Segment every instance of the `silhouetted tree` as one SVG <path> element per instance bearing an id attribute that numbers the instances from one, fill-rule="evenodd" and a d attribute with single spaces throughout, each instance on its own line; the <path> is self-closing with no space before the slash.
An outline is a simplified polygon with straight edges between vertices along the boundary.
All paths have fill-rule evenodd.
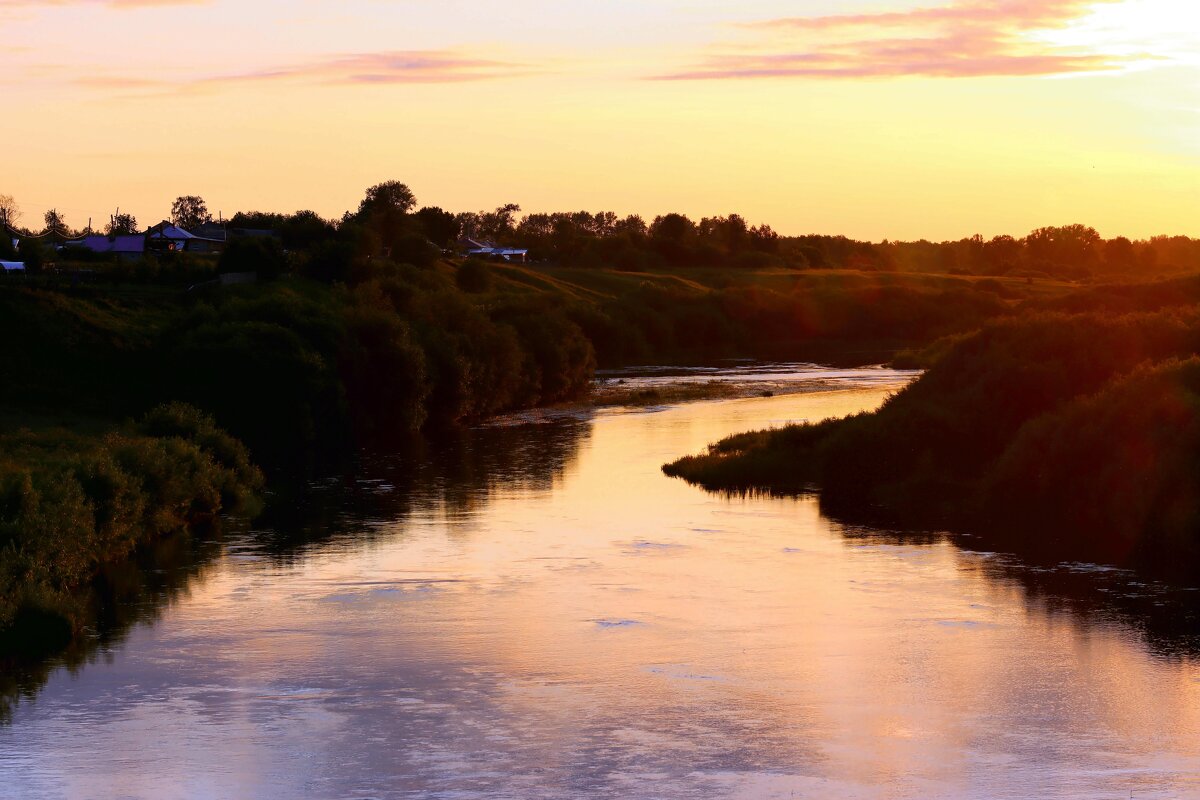
<path id="1" fill-rule="evenodd" d="M 105 233 L 109 235 L 130 235 L 138 233 L 139 229 L 138 222 L 134 215 L 126 213 L 117 213 L 111 218 L 110 223 L 106 226 Z"/>
<path id="2" fill-rule="evenodd" d="M 768 224 L 763 224 L 750 229 L 750 237 L 753 248 L 760 251 L 770 253 L 776 253 L 779 249 L 780 236 Z"/>
<path id="3" fill-rule="evenodd" d="M 186 230 L 207 223 L 212 219 L 204 199 L 198 196 L 180 196 L 172 203 L 171 218 L 174 224 Z"/>
<path id="4" fill-rule="evenodd" d="M 1122 271 L 1132 269 L 1137 264 L 1137 256 L 1131 241 L 1124 237 L 1118 237 L 1105 243 L 1104 248 L 1104 259 L 1107 269 L 1111 271 Z"/>
<path id="5" fill-rule="evenodd" d="M 691 256 L 696 235 L 696 226 L 687 216 L 675 213 L 670 213 L 656 218 L 649 228 L 649 235 L 655 249 L 663 258 L 672 263 L 681 263 Z"/>
<path id="6" fill-rule="evenodd" d="M 623 219 L 616 222 L 613 227 L 614 234 L 626 234 L 636 237 L 643 237 L 647 235 L 648 227 L 644 219 L 638 215 L 630 215 Z"/>
<path id="7" fill-rule="evenodd" d="M 706 218 L 702 220 L 698 227 L 698 232 L 701 238 L 727 255 L 743 251 L 748 249 L 749 239 L 749 227 L 744 219 L 740 215 L 732 214 L 727 217 Z"/>
<path id="8" fill-rule="evenodd" d="M 65 237 L 70 233 L 62 214 L 53 208 L 45 212 L 44 217 L 45 231 L 56 236 Z"/>
<path id="9" fill-rule="evenodd" d="M 499 207 L 491 212 L 480 212 L 476 214 L 464 214 L 459 217 L 465 235 L 494 242 L 501 243 L 511 240 L 516 230 L 516 215 L 521 210 L 519 205 L 510 203 Z"/>
<path id="10" fill-rule="evenodd" d="M 456 241 L 460 235 L 460 223 L 455 215 L 437 207 L 425 207 L 417 211 L 415 216 L 423 231 L 430 241 L 439 246 L 444 247 Z"/>
<path id="11" fill-rule="evenodd" d="M 278 234 L 282 241 L 283 247 L 288 250 L 305 250 L 336 236 L 337 230 L 333 223 L 323 218 L 314 211 L 304 210 L 291 215 L 256 211 L 236 213 L 228 222 L 229 229 L 250 229 L 271 230 Z"/>
<path id="12" fill-rule="evenodd" d="M 407 214 L 416 204 L 416 199 L 413 193 L 407 185 L 394 180 L 378 184 L 367 189 L 364 199 L 361 201 L 357 216 L 361 220 L 381 212 Z"/>
<path id="13" fill-rule="evenodd" d="M 1023 244 L 1011 236 L 1003 235 L 994 237 L 984 245 L 983 252 L 985 271 L 991 274 L 1003 274 L 1014 269 L 1020 264 L 1023 252 Z"/>
<path id="14" fill-rule="evenodd" d="M 1065 268 L 1078 273 L 1088 273 L 1096 264 L 1099 258 L 1099 249 L 1102 239 L 1095 229 L 1079 224 L 1060 227 L 1049 227 L 1038 229 L 1030 233 L 1025 241 L 1026 250 L 1034 266 L 1050 270 L 1056 268 L 1060 272 Z"/>
<path id="15" fill-rule="evenodd" d="M 5 223 L 11 227 L 15 227 L 21 216 L 21 211 L 13 196 L 9 195 L 0 194 L 0 225 Z"/>

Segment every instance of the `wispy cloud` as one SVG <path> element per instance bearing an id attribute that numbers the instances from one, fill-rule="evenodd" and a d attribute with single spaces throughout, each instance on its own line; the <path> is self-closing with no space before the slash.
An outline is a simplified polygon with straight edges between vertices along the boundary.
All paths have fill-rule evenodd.
<path id="1" fill-rule="evenodd" d="M 1130 58 L 1079 49 L 1067 49 L 1040 41 L 1032 34 L 1069 26 L 1095 8 L 1118 0 L 953 0 L 945 4 L 893 12 L 772 19 L 738 26 L 756 37 L 752 44 L 711 53 L 697 64 L 658 78 L 672 80 L 802 77 L 817 78 L 856 78 L 909 76 L 954 77 L 1051 75 L 1109 70 L 1121 67 Z"/>
<path id="2" fill-rule="evenodd" d="M 791 17 L 750 24 L 746 27 L 777 28 L 825 29 L 853 27 L 905 27 L 917 24 L 940 24 L 951 23 L 981 25 L 994 30 L 998 28 L 1025 30 L 1050 27 L 1069 23 L 1100 4 L 1116 0 L 958 0 L 942 6 L 915 8 L 907 11 L 813 17 Z"/>
<path id="3" fill-rule="evenodd" d="M 530 73 L 529 65 L 466 56 L 452 51 L 394 51 L 388 52 L 350 55 L 314 61 L 297 65 L 267 69 L 211 78 L 205 81 L 228 82 L 294 81 L 335 84 L 447 83 L 486 80 Z"/>
<path id="4" fill-rule="evenodd" d="M 341 85 L 438 84 L 474 82 L 527 75 L 535 71 L 530 65 L 468 56 L 452 51 L 390 51 L 384 52 L 325 57 L 306 62 L 223 74 L 162 78 L 150 78 L 117 74 L 93 74 L 76 78 L 70 82 L 82 88 L 135 94 L 158 94 L 166 92 L 211 92 L 226 87 L 258 84 Z"/>

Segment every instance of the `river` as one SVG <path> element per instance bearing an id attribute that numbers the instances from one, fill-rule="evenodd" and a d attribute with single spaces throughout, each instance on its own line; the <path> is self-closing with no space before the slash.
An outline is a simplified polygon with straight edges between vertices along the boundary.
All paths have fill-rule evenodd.
<path id="1" fill-rule="evenodd" d="M 840 523 L 823 516 L 816 498 L 718 497 L 661 475 L 661 464 L 733 432 L 872 409 L 911 376 L 879 370 L 794 368 L 789 373 L 815 391 L 650 408 L 524 415 L 430 446 L 418 456 L 375 458 L 363 478 L 319 486 L 315 500 L 256 528 L 231 532 L 168 591 L 149 593 L 129 630 L 96 648 L 81 665 L 52 670 L 0 729 L 1 798 L 842 798 L 1200 798 L 1200 691 L 1195 592 L 1166 589 L 1125 573 L 1084 564 L 1028 564 L 958 537 L 905 535 Z"/>

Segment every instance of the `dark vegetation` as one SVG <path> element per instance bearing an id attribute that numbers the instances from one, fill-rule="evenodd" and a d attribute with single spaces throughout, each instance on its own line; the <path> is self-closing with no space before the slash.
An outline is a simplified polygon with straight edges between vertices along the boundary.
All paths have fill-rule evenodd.
<path id="1" fill-rule="evenodd" d="M 382 255 L 396 262 L 426 267 L 465 236 L 507 247 L 527 248 L 535 264 L 640 272 L 679 269 L 763 270 L 767 269 L 832 270 L 1018 278 L 1028 280 L 1102 281 L 1164 277 L 1192 272 L 1200 261 L 1200 240 L 1179 236 L 1157 236 L 1137 242 L 1121 237 L 1106 240 L 1093 228 L 1079 224 L 1039 228 L 1020 238 L 1004 235 L 986 239 L 979 235 L 952 241 L 870 242 L 829 235 L 783 236 L 766 224 L 753 225 L 736 213 L 693 220 L 680 213 L 665 213 L 650 220 L 603 211 L 520 214 L 520 206 L 511 203 L 491 211 L 453 213 L 436 207 L 418 207 L 409 187 L 392 180 L 369 188 L 358 209 L 331 221 L 309 210 L 288 214 L 254 211 L 237 213 L 221 226 L 234 235 L 267 234 L 290 255 L 285 269 L 321 279 L 342 281 L 355 260 Z M 57 260 L 51 247 L 92 230 L 73 230 L 58 211 L 47 212 L 41 232 L 15 225 L 20 213 L 12 197 L 0 195 L 0 212 L 6 215 L 9 233 L 21 240 L 20 257 L 39 267 Z M 189 230 L 214 223 L 203 198 L 183 195 L 173 203 L 170 220 Z M 161 268 L 178 269 L 181 259 L 173 254 L 165 266 L 160 255 L 132 272 L 140 279 L 157 278 Z M 103 233 L 132 233 L 138 230 L 137 219 L 117 211 Z M 10 250 L 7 236 L 0 238 L 0 257 Z M 77 251 L 66 260 L 88 258 Z"/>
<path id="2" fill-rule="evenodd" d="M 732 437 L 712 446 L 709 454 L 681 459 L 664 470 L 714 489 L 797 492 L 819 487 L 824 507 L 841 516 L 880 519 L 905 526 L 944 527 L 986 533 L 1006 546 L 1063 557 L 1099 559 L 1193 577 L 1200 573 L 1200 317 L 1198 283 L 1190 280 L 1158 285 L 1103 289 L 1038 305 L 1102 310 L 1075 314 L 1034 310 L 986 325 L 980 331 L 937 346 L 920 358 L 933 363 L 929 371 L 875 412 L 827 422 Z"/>
<path id="3" fill-rule="evenodd" d="M 508 410 L 577 400 L 590 390 L 594 367 L 749 357 L 878 362 L 906 347 L 914 364 L 956 352 L 982 324 L 1007 331 L 1015 313 L 1171 304 L 1174 290 L 1152 286 L 1133 289 L 1079 288 L 1075 282 L 1180 272 L 1195 261 L 1198 243 L 1184 238 L 1105 242 L 1084 226 L 1044 229 L 1020 239 L 875 244 L 828 236 L 784 237 L 735 215 L 693 221 L 677 213 L 649 221 L 606 213 L 519 214 L 516 206 L 464 215 L 424 206 L 399 182 L 371 186 L 357 209 L 331 221 L 312 213 L 238 213 L 221 227 L 229 237 L 223 253 L 160 252 L 129 262 L 60 245 L 77 234 L 59 214 L 47 214 L 42 233 L 14 227 L 9 198 L 7 223 L 30 274 L 0 284 L 0 420 L 5 554 L 0 572 L 0 649 L 43 649 L 83 625 L 86 590 L 121 559 L 185 534 L 258 491 L 257 467 L 268 475 L 269 495 L 295 497 L 292 488 L 319 474 L 335 472 L 360 445 L 411 447 L 414 432 L 446 429 Z M 533 265 L 460 259 L 456 244 L 463 237 L 529 249 Z M 172 207 L 172 222 L 197 229 L 214 224 L 202 198 L 186 195 Z M 117 213 L 107 233 L 136 233 L 137 220 Z M 192 420 L 194 430 L 154 428 L 164 415 Z M 234 285 L 219 278 L 250 275 L 256 283 Z M 71 417 L 68 431 L 46 420 Z"/>
<path id="4" fill-rule="evenodd" d="M 211 418 L 189 406 L 174 404 L 154 409 L 135 424 L 105 434 L 44 424 L 37 429 L 17 425 L 0 435 L 0 605 L 0 661 L 15 654 L 50 652 L 63 648 L 91 616 L 78 590 L 93 580 L 104 565 L 117 562 L 162 537 L 214 519 L 220 511 L 244 509 L 262 487 L 262 474 L 251 464 L 245 447 L 213 424 Z"/>

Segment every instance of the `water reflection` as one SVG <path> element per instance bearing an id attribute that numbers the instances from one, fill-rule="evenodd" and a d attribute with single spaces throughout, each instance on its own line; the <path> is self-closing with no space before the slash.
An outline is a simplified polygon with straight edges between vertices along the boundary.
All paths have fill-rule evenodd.
<path id="1" fill-rule="evenodd" d="M 1138 636 L 1151 653 L 1167 659 L 1200 658 L 1200 588 L 1169 584 L 1127 569 L 1099 564 L 1040 560 L 1024 555 L 992 551 L 987 540 L 976 536 L 920 530 L 885 530 L 839 520 L 830 523 L 852 545 L 870 545 L 899 547 L 950 545 L 955 553 L 957 567 L 966 574 L 984 578 L 1000 587 L 1018 590 L 1028 614 L 1068 619 L 1083 633 L 1098 628 L 1106 631 L 1115 626 Z"/>
<path id="2" fill-rule="evenodd" d="M 1119 578 L 1073 566 L 1047 572 L 934 535 L 919 539 L 829 521 L 814 499 L 722 498 L 662 477 L 658 465 L 733 431 L 853 411 L 880 403 L 887 389 L 711 403 L 473 434 L 414 460 L 374 463 L 367 479 L 330 485 L 326 498 L 266 532 L 228 533 L 222 553 L 154 625 L 135 627 L 107 664 L 51 676 L 44 692 L 0 732 L 0 797 L 168 797 L 177 796 L 549 798 L 1000 797 L 1179 797 L 1200 795 L 1200 678 L 1191 644 L 1104 592 Z M 1170 606 L 1158 612 L 1188 629 L 1188 615 Z"/>
<path id="3" fill-rule="evenodd" d="M 448 430 L 416 438 L 387 453 L 363 452 L 354 467 L 341 476 L 314 484 L 286 499 L 277 498 L 252 529 L 236 519 L 159 542 L 126 562 L 108 567 L 88 592 L 93 619 L 88 635 L 74 642 L 67 651 L 50 658 L 0 660 L 0 724 L 8 723 L 18 703 L 32 701 L 53 672 L 62 668 L 74 675 L 87 664 L 108 663 L 134 626 L 158 622 L 165 609 L 188 592 L 189 587 L 212 571 L 214 561 L 223 554 L 268 554 L 277 564 L 292 564 L 316 550 L 347 545 L 358 546 L 376 536 L 395 536 L 397 525 L 415 514 L 443 508 L 449 517 L 469 518 L 496 490 L 548 492 L 569 467 L 590 430 L 586 415 L 574 415 L 543 425 Z"/>
<path id="4" fill-rule="evenodd" d="M 151 624 L 161 616 L 162 611 L 183 594 L 192 582 L 202 578 L 222 551 L 218 530 L 205 530 L 177 536 L 146 549 L 129 561 L 108 567 L 88 592 L 88 605 L 94 617 L 88 635 L 73 642 L 69 649 L 51 658 L 37 659 L 0 659 L 0 725 L 9 723 L 18 703 L 32 701 L 51 674 L 62 668 L 75 675 L 88 664 L 110 663 L 115 649 L 119 647 L 130 629 L 139 624 Z"/>
<path id="5" fill-rule="evenodd" d="M 295 501 L 271 503 L 268 513 L 258 521 L 252 536 L 239 543 L 241 547 L 270 553 L 281 561 L 300 557 L 316 548 L 362 542 L 364 537 L 396 534 L 396 525 L 415 515 L 443 511 L 449 518 L 465 520 L 483 508 L 495 492 L 549 493 L 577 458 L 580 446 L 591 436 L 588 413 L 562 414 L 542 424 L 501 425 L 445 430 L 429 436 L 415 437 L 404 446 L 384 452 L 362 452 L 354 469 L 343 476 L 312 484 Z"/>

